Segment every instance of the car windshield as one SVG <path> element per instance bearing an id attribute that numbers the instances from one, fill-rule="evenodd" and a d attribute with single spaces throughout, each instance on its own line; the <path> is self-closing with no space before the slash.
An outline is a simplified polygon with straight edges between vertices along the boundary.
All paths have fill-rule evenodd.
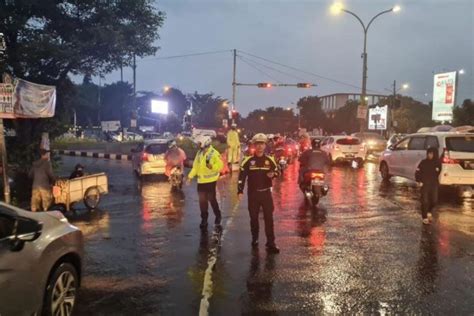
<path id="1" fill-rule="evenodd" d="M 360 144 L 360 140 L 356 138 L 344 138 L 336 141 L 337 144 L 342 145 L 358 145 Z"/>
<path id="2" fill-rule="evenodd" d="M 467 136 L 463 137 L 450 137 L 446 138 L 446 143 L 447 149 L 450 151 L 465 152 L 474 152 L 474 137 L 472 136 Z"/>
<path id="3" fill-rule="evenodd" d="M 147 146 L 145 150 L 146 152 L 146 153 L 154 155 L 163 154 L 168 150 L 168 144 L 164 143 L 165 144 L 152 144 Z"/>

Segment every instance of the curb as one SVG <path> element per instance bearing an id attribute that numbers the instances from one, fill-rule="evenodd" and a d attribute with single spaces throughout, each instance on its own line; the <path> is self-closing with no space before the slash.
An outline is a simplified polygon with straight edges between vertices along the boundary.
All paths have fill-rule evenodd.
<path id="1" fill-rule="evenodd" d="M 58 150 L 54 150 L 53 152 L 58 154 L 61 155 L 72 156 L 81 157 L 98 158 L 116 160 L 126 160 L 130 161 L 132 160 L 132 156 L 131 155 L 123 154 L 114 154 L 102 153 L 92 152 L 80 151 Z"/>

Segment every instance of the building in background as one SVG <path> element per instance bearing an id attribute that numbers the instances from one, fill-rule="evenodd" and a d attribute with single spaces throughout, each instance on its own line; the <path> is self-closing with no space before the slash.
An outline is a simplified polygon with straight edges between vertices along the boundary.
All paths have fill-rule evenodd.
<path id="1" fill-rule="evenodd" d="M 319 98 L 321 102 L 322 110 L 327 113 L 333 112 L 342 107 L 350 100 L 354 100 L 359 101 L 361 97 L 361 94 L 353 93 L 337 93 L 329 95 L 321 96 Z M 367 94 L 366 97 L 368 98 L 367 103 L 370 107 L 370 105 L 378 104 L 379 100 L 387 97 L 386 95 L 372 94 Z"/>

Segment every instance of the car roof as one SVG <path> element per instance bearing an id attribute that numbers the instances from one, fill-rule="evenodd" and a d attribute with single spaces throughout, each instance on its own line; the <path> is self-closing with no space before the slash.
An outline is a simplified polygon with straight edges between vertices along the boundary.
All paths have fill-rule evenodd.
<path id="1" fill-rule="evenodd" d="M 144 145 L 162 144 L 166 144 L 170 142 L 172 140 L 168 139 L 165 139 L 162 138 L 158 139 L 148 139 L 144 141 Z"/>
<path id="2" fill-rule="evenodd" d="M 359 138 L 354 136 L 348 135 L 331 135 L 333 136 L 329 136 L 327 137 L 332 137 L 336 139 L 350 138 L 354 138 L 358 139 Z"/>
<path id="3" fill-rule="evenodd" d="M 407 137 L 410 136 L 442 136 L 440 137 L 447 136 L 469 136 L 474 137 L 474 133 L 460 132 L 425 132 L 421 133 L 415 133 L 406 135 Z"/>

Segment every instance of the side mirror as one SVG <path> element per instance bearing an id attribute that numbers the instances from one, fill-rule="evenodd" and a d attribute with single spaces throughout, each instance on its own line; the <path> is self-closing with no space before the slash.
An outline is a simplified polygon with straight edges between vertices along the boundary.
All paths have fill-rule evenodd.
<path id="1" fill-rule="evenodd" d="M 26 242 L 30 242 L 36 240 L 41 234 L 43 225 L 35 220 L 28 218 L 19 217 L 16 221 L 16 233 L 15 238 L 22 241 Z"/>

